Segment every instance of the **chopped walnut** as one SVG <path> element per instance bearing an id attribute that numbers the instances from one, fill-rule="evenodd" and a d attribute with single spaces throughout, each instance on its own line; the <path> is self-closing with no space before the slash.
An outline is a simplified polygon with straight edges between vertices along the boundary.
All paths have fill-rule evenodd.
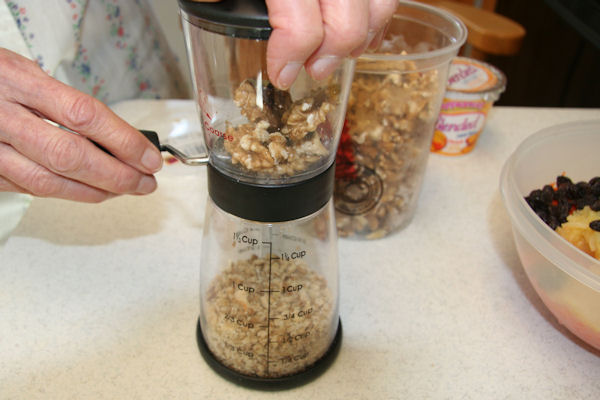
<path id="1" fill-rule="evenodd" d="M 440 92 L 444 87 L 437 69 L 418 71 L 414 62 L 406 61 L 373 62 L 358 60 L 346 115 L 347 121 L 347 134 L 350 138 L 350 147 L 338 152 L 338 165 L 343 165 L 348 172 L 336 175 L 336 191 L 334 195 L 338 233 L 343 237 L 352 235 L 373 239 L 383 237 L 410 221 L 418 195 L 429 150 L 429 146 L 441 99 Z M 352 198 L 348 192 L 358 185 L 365 186 L 363 198 Z M 355 166 L 348 170 L 348 161 Z"/>
<path id="2" fill-rule="evenodd" d="M 333 297 L 324 278 L 302 262 L 253 257 L 232 263 L 211 281 L 202 306 L 202 331 L 207 344 L 214 356 L 227 367 L 246 375 L 273 378 L 301 372 L 323 356 L 332 342 L 337 322 L 333 305 Z"/>
<path id="3" fill-rule="evenodd" d="M 246 79 L 237 89 L 234 94 L 234 102 L 249 122 L 238 126 L 228 125 L 226 130 L 231 140 L 224 141 L 224 149 L 230 153 L 232 163 L 241 165 L 249 171 L 262 173 L 274 177 L 289 175 L 304 171 L 312 164 L 329 155 L 329 151 L 322 142 L 320 127 L 326 123 L 328 114 L 332 111 L 337 100 L 337 92 L 328 88 L 293 102 L 289 92 L 278 90 L 269 83 L 264 87 L 257 88 L 255 82 Z M 262 97 L 263 103 L 259 104 Z M 257 94 L 257 90 L 263 91 Z"/>
<path id="4" fill-rule="evenodd" d="M 327 115 L 332 110 L 332 104 L 325 102 L 319 104 L 315 104 L 315 98 L 308 98 L 294 104 L 285 119 L 286 125 L 282 130 L 293 142 L 300 142 L 310 133 L 315 131 L 320 124 L 326 121 Z"/>

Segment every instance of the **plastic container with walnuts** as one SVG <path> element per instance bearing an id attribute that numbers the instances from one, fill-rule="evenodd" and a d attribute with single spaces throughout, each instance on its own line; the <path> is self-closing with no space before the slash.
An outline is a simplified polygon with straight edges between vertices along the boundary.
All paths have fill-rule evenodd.
<path id="1" fill-rule="evenodd" d="M 334 198 L 339 236 L 372 239 L 380 238 L 407 225 L 413 218 L 430 149 L 431 140 L 445 90 L 449 65 L 466 39 L 467 31 L 461 21 L 445 11 L 419 3 L 401 1 L 381 45 L 375 52 L 363 54 L 357 61 L 346 116 L 346 122 L 337 152 L 336 183 Z"/>

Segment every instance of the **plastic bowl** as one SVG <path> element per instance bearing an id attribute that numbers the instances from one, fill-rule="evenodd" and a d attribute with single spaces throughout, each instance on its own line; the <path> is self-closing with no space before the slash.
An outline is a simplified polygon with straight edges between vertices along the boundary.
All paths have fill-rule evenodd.
<path id="1" fill-rule="evenodd" d="M 563 173 L 574 181 L 588 180 L 600 174 L 600 164 L 597 159 L 600 146 L 600 120 L 561 124 L 540 131 L 525 139 L 506 162 L 501 173 L 500 188 L 504 204 L 510 217 L 515 244 L 523 267 L 532 285 L 541 299 L 562 325 L 578 337 L 596 349 L 600 349 L 600 262 L 581 251 L 557 234 L 538 217 L 524 199 L 530 192 L 552 182 Z"/>

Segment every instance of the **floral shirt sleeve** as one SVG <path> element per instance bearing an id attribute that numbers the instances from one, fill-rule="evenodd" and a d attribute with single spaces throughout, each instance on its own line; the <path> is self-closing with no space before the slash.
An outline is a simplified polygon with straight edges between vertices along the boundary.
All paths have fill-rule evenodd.
<path id="1" fill-rule="evenodd" d="M 188 89 L 181 74 L 180 65 L 169 47 L 149 4 L 143 0 L 5 0 L 30 51 L 32 57 L 43 70 L 64 82 L 107 103 L 136 98 L 188 98 Z"/>

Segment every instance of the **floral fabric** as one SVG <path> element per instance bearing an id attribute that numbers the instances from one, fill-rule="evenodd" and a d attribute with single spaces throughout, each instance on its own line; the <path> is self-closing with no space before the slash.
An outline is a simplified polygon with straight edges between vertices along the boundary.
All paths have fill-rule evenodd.
<path id="1" fill-rule="evenodd" d="M 144 0 L 5 0 L 33 58 L 43 70 L 64 82 L 109 104 L 121 100 L 137 98 L 188 98 L 188 89 L 182 76 L 178 62 L 169 47 L 149 4 Z"/>

